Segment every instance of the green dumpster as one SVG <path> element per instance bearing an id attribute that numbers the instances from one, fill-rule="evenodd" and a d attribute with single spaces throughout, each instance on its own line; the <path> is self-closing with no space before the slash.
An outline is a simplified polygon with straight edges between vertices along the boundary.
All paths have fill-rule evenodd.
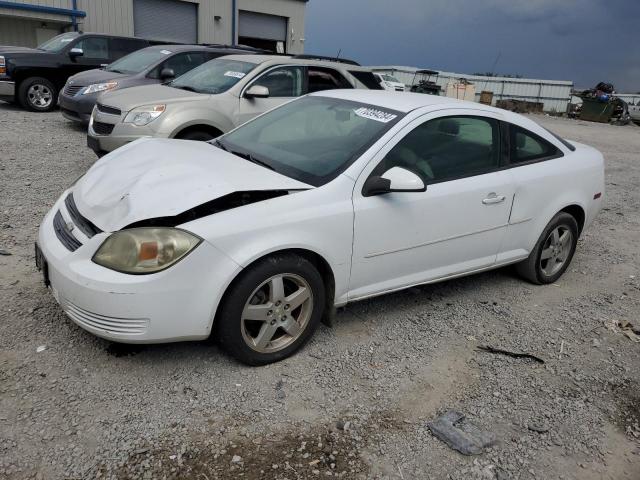
<path id="1" fill-rule="evenodd" d="M 602 102 L 595 99 L 587 98 L 583 98 L 583 103 L 579 118 L 583 120 L 595 122 L 606 123 L 610 121 L 615 109 L 615 103 L 610 101 L 608 102 Z"/>

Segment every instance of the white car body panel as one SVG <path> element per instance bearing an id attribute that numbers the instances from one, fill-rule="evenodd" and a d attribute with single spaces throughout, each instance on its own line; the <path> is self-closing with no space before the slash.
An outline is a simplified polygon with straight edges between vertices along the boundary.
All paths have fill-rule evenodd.
<path id="1" fill-rule="evenodd" d="M 104 231 L 116 231 L 137 221 L 156 217 L 175 216 L 189 209 L 238 190 L 240 185 L 242 190 L 292 190 L 312 188 L 308 185 L 249 162 L 204 142 L 188 141 L 177 142 L 165 139 L 141 139 L 100 159 L 78 182 L 74 188 L 76 202 L 81 211 Z M 129 154 L 133 148 L 136 155 Z"/>
<path id="2" fill-rule="evenodd" d="M 335 179 L 316 188 L 264 168 L 205 143 L 155 139 L 140 140 L 100 159 L 72 189 L 80 213 L 105 231 L 89 239 L 74 231 L 83 246 L 71 253 L 57 240 L 51 218 L 59 209 L 66 222 L 71 220 L 61 197 L 40 226 L 39 243 L 50 266 L 52 284 L 63 308 L 78 324 L 100 336 L 127 342 L 155 342 L 202 338 L 209 335 L 222 294 L 238 274 L 256 260 L 276 251 L 295 249 L 308 251 L 322 258 L 331 269 L 336 284 L 333 304 L 337 305 L 418 284 L 432 282 L 492 268 L 526 258 L 551 217 L 568 206 L 585 211 L 585 229 L 601 208 L 604 183 L 602 154 L 578 143 L 574 152 L 541 127 L 525 117 L 486 106 L 439 97 L 407 93 L 402 95 L 364 90 L 327 91 L 314 95 L 351 100 L 407 113 Z M 446 115 L 486 116 L 524 127 L 557 146 L 563 157 L 500 169 L 493 172 L 429 185 L 424 192 L 403 192 L 364 198 L 362 188 L 371 171 L 392 147 L 419 123 Z M 90 260 L 109 233 L 141 220 L 175 215 L 235 191 L 288 190 L 289 194 L 219 212 L 177 225 L 205 240 L 179 263 L 155 275 L 129 275 L 105 269 Z M 143 333 L 117 332 L 110 326 L 141 317 L 149 320 Z M 98 329 L 79 318 L 78 310 L 99 316 L 107 327 Z"/>

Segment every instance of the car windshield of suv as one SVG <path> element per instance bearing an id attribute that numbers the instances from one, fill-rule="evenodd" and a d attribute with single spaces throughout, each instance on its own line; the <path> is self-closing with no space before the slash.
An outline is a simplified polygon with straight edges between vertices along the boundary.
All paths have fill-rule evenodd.
<path id="1" fill-rule="evenodd" d="M 181 76 L 169 84 L 169 86 L 199 93 L 216 94 L 225 92 L 241 80 L 248 73 L 257 66 L 255 63 L 221 59 L 215 59 L 201 65 Z"/>
<path id="2" fill-rule="evenodd" d="M 106 67 L 105 70 L 111 72 L 133 75 L 141 72 L 158 62 L 159 60 L 167 58 L 172 52 L 165 49 L 150 48 L 136 51 L 117 60 Z"/>
<path id="3" fill-rule="evenodd" d="M 382 75 L 382 77 L 385 81 L 392 82 L 400 83 L 398 79 L 389 75 Z"/>
<path id="4" fill-rule="evenodd" d="M 58 52 L 62 50 L 67 44 L 80 35 L 76 32 L 69 32 L 54 37 L 38 46 L 37 49 L 52 52 Z"/>
<path id="5" fill-rule="evenodd" d="M 388 130 L 405 115 L 401 112 L 363 103 L 321 96 L 308 96 L 288 103 L 257 118 L 216 140 L 213 144 L 246 159 L 308 184 L 319 186 L 329 182 L 343 171 Z"/>

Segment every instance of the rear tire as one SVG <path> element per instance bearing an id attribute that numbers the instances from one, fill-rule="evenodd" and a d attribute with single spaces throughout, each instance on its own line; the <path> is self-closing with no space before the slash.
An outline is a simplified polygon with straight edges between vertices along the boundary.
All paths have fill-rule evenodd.
<path id="1" fill-rule="evenodd" d="M 18 99 L 24 108 L 31 111 L 42 112 L 52 111 L 56 107 L 58 91 L 54 84 L 45 78 L 39 77 L 29 77 L 21 82 L 18 89 Z"/>
<path id="2" fill-rule="evenodd" d="M 561 277 L 570 264 L 575 252 L 579 233 L 576 219 L 571 215 L 565 212 L 559 212 L 547 225 L 527 259 L 517 264 L 516 269 L 520 276 L 534 284 L 546 284 L 553 283 Z"/>
<path id="3" fill-rule="evenodd" d="M 250 365 L 263 365 L 279 361 L 291 355 L 305 344 L 311 337 L 319 325 L 325 304 L 325 289 L 322 277 L 313 264 L 303 257 L 292 254 L 276 254 L 259 261 L 244 272 L 231 285 L 222 302 L 215 321 L 214 334 L 218 342 L 226 352 L 241 362 Z"/>
<path id="4" fill-rule="evenodd" d="M 216 138 L 216 135 L 202 130 L 195 130 L 187 132 L 181 134 L 176 137 L 178 139 L 198 141 L 208 141 Z"/>

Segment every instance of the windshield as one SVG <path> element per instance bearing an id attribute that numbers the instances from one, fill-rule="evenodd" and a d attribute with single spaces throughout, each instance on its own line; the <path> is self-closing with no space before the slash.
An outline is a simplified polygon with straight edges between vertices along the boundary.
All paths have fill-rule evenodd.
<path id="1" fill-rule="evenodd" d="M 80 35 L 76 32 L 69 32 L 54 37 L 38 46 L 38 49 L 50 52 L 58 52 L 62 50 L 66 45 L 74 39 Z"/>
<path id="2" fill-rule="evenodd" d="M 172 52 L 165 49 L 150 48 L 136 51 L 117 60 L 106 67 L 105 70 L 111 72 L 127 74 L 136 74 L 141 72 L 158 62 L 160 60 L 168 57 Z"/>
<path id="3" fill-rule="evenodd" d="M 388 75 L 382 75 L 382 77 L 385 81 L 392 82 L 400 83 L 399 80 L 392 76 Z"/>
<path id="4" fill-rule="evenodd" d="M 318 96 L 308 96 L 288 103 L 281 107 L 271 111 L 240 127 L 219 139 L 223 147 L 232 152 L 273 169 L 278 172 L 308 184 L 320 186 L 336 177 L 404 115 L 399 112 L 357 102 Z"/>
<path id="5" fill-rule="evenodd" d="M 169 86 L 183 89 L 200 93 L 216 94 L 225 92 L 237 83 L 249 72 L 258 65 L 252 63 L 233 60 L 216 59 L 203 64 L 181 76 L 169 84 Z"/>

